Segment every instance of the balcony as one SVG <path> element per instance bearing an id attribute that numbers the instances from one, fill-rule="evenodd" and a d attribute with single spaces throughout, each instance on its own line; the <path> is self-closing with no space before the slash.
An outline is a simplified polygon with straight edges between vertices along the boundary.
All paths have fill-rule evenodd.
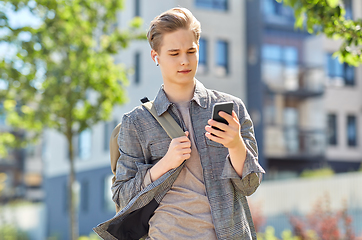
<path id="1" fill-rule="evenodd" d="M 299 65 L 287 64 L 283 64 L 279 62 L 275 61 L 269 61 L 265 60 L 262 65 L 262 78 L 268 92 L 278 94 L 282 94 L 289 97 L 293 97 L 297 98 L 302 99 L 310 97 L 316 97 L 320 96 L 324 93 L 325 83 L 325 75 L 324 71 L 322 67 L 312 67 Z"/>
<path id="2" fill-rule="evenodd" d="M 295 159 L 312 160 L 323 157 L 325 153 L 326 145 L 326 138 L 325 131 L 321 129 L 307 129 L 295 127 L 278 126 L 270 125 L 266 125 L 264 132 L 264 140 L 265 154 L 267 158 L 288 159 Z"/>

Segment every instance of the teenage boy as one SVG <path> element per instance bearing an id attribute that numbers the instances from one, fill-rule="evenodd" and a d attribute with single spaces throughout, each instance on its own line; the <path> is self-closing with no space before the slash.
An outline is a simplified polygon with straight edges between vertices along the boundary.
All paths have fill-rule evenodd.
<path id="1" fill-rule="evenodd" d="M 141 106 L 124 115 L 118 140 L 120 155 L 117 164 L 116 180 L 112 186 L 113 200 L 122 210 L 112 219 L 97 226 L 94 230 L 104 239 L 138 239 L 146 234 L 148 239 L 168 240 L 177 239 L 198 239 L 202 240 L 223 239 L 228 240 L 257 239 L 246 197 L 254 193 L 261 181 L 261 175 L 264 171 L 257 161 L 257 148 L 252 122 L 243 102 L 234 96 L 205 88 L 195 77 L 198 64 L 198 53 L 201 28 L 199 23 L 189 10 L 182 8 L 173 8 L 156 17 L 151 23 L 147 36 L 151 47 L 151 57 L 160 68 L 163 79 L 163 84 L 154 101 L 154 106 L 159 116 L 168 111 L 185 132 L 185 136 L 171 140 L 163 129 L 147 110 Z M 220 111 L 219 115 L 227 121 L 228 125 L 210 119 L 213 105 L 217 102 L 233 101 L 234 107 L 232 115 Z"/>

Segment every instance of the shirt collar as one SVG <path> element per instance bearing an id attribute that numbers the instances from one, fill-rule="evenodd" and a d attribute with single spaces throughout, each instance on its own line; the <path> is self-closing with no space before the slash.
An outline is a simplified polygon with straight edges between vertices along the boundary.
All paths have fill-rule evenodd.
<path id="1" fill-rule="evenodd" d="M 163 114 L 169 107 L 172 104 L 167 97 L 167 96 L 162 85 L 154 101 L 154 106 L 158 115 L 159 116 Z M 194 95 L 191 101 L 195 101 L 199 106 L 203 108 L 207 108 L 207 103 L 208 105 L 207 98 L 207 93 L 206 89 L 202 83 L 197 80 L 196 81 Z"/>

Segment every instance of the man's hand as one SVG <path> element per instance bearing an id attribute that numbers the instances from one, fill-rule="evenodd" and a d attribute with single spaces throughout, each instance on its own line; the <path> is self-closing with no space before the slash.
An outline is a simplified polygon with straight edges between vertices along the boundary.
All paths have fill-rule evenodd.
<path id="1" fill-rule="evenodd" d="M 188 139 L 189 132 L 187 131 L 184 133 L 187 135 L 178 138 L 172 139 L 171 144 L 170 142 L 169 148 L 166 154 L 160 161 L 163 161 L 168 166 L 169 170 L 177 167 L 181 165 L 183 161 L 190 158 L 191 154 L 191 142 L 189 138 Z"/>
<path id="2" fill-rule="evenodd" d="M 172 139 L 167 152 L 165 156 L 150 169 L 151 180 L 154 181 L 170 170 L 176 168 L 182 164 L 184 160 L 189 159 L 191 155 L 191 142 L 189 138 L 188 139 L 189 132 L 187 131 L 185 132 L 186 136 L 181 137 Z"/>
<path id="3" fill-rule="evenodd" d="M 232 115 L 232 116 L 220 110 L 219 115 L 227 121 L 229 125 L 210 119 L 208 120 L 208 124 L 210 124 L 205 127 L 206 133 L 206 137 L 210 138 L 209 139 L 224 145 L 225 147 L 230 149 L 239 147 L 243 142 L 240 132 L 240 125 L 239 120 L 235 112 L 233 110 Z M 216 127 L 220 129 L 221 130 L 218 130 L 211 127 Z"/>
<path id="4" fill-rule="evenodd" d="M 228 149 L 231 163 L 233 167 L 239 176 L 242 177 L 242 174 L 247 152 L 245 143 L 240 133 L 241 126 L 238 118 L 235 112 L 232 112 L 232 116 L 224 112 L 220 111 L 219 114 L 222 117 L 227 121 L 229 125 L 215 121 L 216 120 L 209 119 L 208 122 L 209 125 L 205 126 L 206 133 L 205 134 L 209 139 L 224 145 Z M 216 127 L 220 129 L 220 130 L 215 129 L 211 127 Z"/>

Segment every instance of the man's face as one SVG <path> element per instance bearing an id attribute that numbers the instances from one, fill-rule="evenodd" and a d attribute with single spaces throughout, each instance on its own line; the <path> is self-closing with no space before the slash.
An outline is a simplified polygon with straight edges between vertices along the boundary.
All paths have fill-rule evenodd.
<path id="1" fill-rule="evenodd" d="M 180 29 L 176 31 L 171 33 L 167 33 L 163 35 L 162 43 L 158 55 L 158 59 L 160 66 L 163 79 L 165 85 L 171 85 L 175 84 L 185 86 L 185 85 L 194 84 L 194 78 L 197 69 L 199 56 L 198 51 L 198 46 L 194 35 L 192 31 L 184 29 Z"/>

